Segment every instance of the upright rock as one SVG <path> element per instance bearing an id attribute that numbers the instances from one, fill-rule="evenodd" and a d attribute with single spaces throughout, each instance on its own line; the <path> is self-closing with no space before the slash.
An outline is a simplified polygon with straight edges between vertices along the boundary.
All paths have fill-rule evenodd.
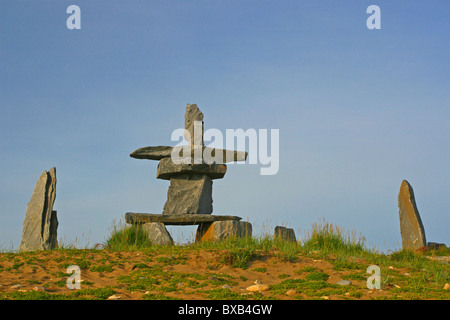
<path id="1" fill-rule="evenodd" d="M 205 175 L 196 175 L 193 174 L 189 175 L 184 175 L 176 176 L 170 179 L 170 187 L 169 185 L 167 200 L 164 206 L 163 215 L 203 214 L 211 214 L 213 210 L 212 187 L 212 179 Z"/>
<path id="2" fill-rule="evenodd" d="M 288 228 L 280 226 L 276 226 L 274 232 L 274 238 L 276 239 L 283 240 L 291 242 L 296 242 L 296 238 L 294 230 L 292 228 Z"/>
<path id="3" fill-rule="evenodd" d="M 184 133 L 189 133 L 189 135 L 185 135 L 185 139 L 190 142 L 190 146 L 203 146 L 204 143 L 203 138 L 204 125 L 203 120 L 204 116 L 202 112 L 201 112 L 196 104 L 187 104 L 185 116 L 185 128 L 186 132 Z M 196 122 L 201 125 L 196 127 Z"/>
<path id="4" fill-rule="evenodd" d="M 26 251 L 45 250 L 54 249 L 57 245 L 57 226 L 58 228 L 57 212 L 53 210 L 53 207 L 56 196 L 56 168 L 52 168 L 47 172 L 45 170 L 39 178 L 27 207 L 25 219 L 23 223 L 23 230 L 21 243 L 19 249 L 21 252 Z"/>
<path id="5" fill-rule="evenodd" d="M 424 228 L 417 208 L 414 194 L 412 186 L 405 180 L 403 180 L 400 189 L 398 197 L 398 201 L 400 224 L 400 228 L 402 240 L 402 249 L 415 250 L 426 247 L 426 241 Z"/>

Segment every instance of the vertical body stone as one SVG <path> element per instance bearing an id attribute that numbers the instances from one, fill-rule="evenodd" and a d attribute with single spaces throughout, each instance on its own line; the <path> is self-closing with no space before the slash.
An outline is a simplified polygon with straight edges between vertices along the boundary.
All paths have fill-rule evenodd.
<path id="1" fill-rule="evenodd" d="M 163 215 L 192 214 L 211 214 L 213 210 L 212 201 L 212 179 L 205 175 L 198 175 L 187 174 L 176 176 L 170 179 L 170 187 L 169 185 L 167 200 L 164 206 Z"/>
<path id="2" fill-rule="evenodd" d="M 400 224 L 400 228 L 402 240 L 402 249 L 416 250 L 426 246 L 426 241 L 424 229 L 417 207 L 413 190 L 410 184 L 404 179 L 399 190 L 398 201 Z"/>

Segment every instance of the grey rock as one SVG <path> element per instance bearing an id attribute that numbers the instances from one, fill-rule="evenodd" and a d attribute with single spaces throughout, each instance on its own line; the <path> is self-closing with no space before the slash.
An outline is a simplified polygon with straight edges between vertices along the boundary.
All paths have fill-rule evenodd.
<path id="1" fill-rule="evenodd" d="M 152 146 L 154 147 L 148 146 L 150 147 L 144 147 L 136 150 L 130 154 L 130 157 L 138 159 L 159 160 L 160 160 L 167 157 L 171 157 L 171 154 L 173 147 L 167 146 Z"/>
<path id="2" fill-rule="evenodd" d="M 217 221 L 231 220 L 235 220 L 239 221 L 243 218 L 235 216 L 213 215 L 194 214 L 178 215 L 164 215 L 158 214 L 140 213 L 136 213 L 128 212 L 125 216 L 126 222 L 130 224 L 139 224 L 153 222 L 159 222 L 165 225 L 198 225 L 204 223 L 211 223 Z"/>
<path id="3" fill-rule="evenodd" d="M 212 189 L 212 179 L 205 175 L 184 174 L 174 177 L 170 179 L 170 187 L 169 185 L 167 200 L 164 206 L 163 215 L 190 214 L 211 214 L 213 210 Z"/>
<path id="4" fill-rule="evenodd" d="M 245 161 L 248 155 L 248 153 L 244 151 L 236 151 L 199 146 L 194 147 L 186 146 L 179 146 L 175 147 L 165 146 L 149 146 L 147 147 L 139 148 L 130 154 L 130 157 L 137 159 L 160 160 L 166 158 L 171 158 L 173 154 L 186 162 L 186 157 L 190 157 L 190 163 L 194 165 L 194 157 L 198 149 L 201 148 L 201 155 L 203 155 L 203 160 L 202 162 L 210 164 L 214 163 L 218 164 L 222 164 L 239 161 Z M 211 159 L 211 162 L 206 160 Z"/>
<path id="5" fill-rule="evenodd" d="M 41 286 L 35 286 L 34 288 L 33 286 L 33 291 L 40 292 L 46 292 L 47 290 L 45 287 Z"/>
<path id="6" fill-rule="evenodd" d="M 193 146 L 195 145 L 199 145 L 203 146 L 204 143 L 203 138 L 203 113 L 201 112 L 196 104 L 187 104 L 185 115 L 185 130 L 189 133 L 188 137 L 185 133 L 185 139 L 191 143 L 189 144 Z M 200 129 L 194 132 L 194 128 L 196 123 L 200 123 L 200 128 L 195 128 L 195 130 Z M 195 133 L 198 136 L 194 136 Z"/>
<path id="7" fill-rule="evenodd" d="M 342 280 L 336 283 L 338 285 L 347 286 L 352 285 L 352 282 L 348 280 Z"/>
<path id="8" fill-rule="evenodd" d="M 17 284 L 12 286 L 11 285 L 10 289 L 18 289 L 24 286 L 20 284 Z"/>
<path id="9" fill-rule="evenodd" d="M 247 157 L 248 153 L 244 151 L 236 151 L 214 148 L 206 147 L 202 145 L 185 145 L 181 146 L 173 147 L 171 155 L 172 159 L 176 161 L 176 163 L 195 164 L 223 164 L 231 162 L 241 161 L 245 161 Z"/>
<path id="10" fill-rule="evenodd" d="M 25 218 L 23 224 L 22 240 L 19 249 L 22 252 L 26 251 L 45 250 L 54 249 L 57 245 L 57 226 L 58 228 L 57 212 L 53 210 L 53 207 L 56 196 L 56 169 L 53 168 L 48 171 L 44 171 L 39 178 L 27 207 Z"/>
<path id="11" fill-rule="evenodd" d="M 144 230 L 148 233 L 148 237 L 150 241 L 154 244 L 161 245 L 173 245 L 173 240 L 170 234 L 165 227 L 164 224 L 157 222 L 153 222 L 149 223 L 146 223 L 142 225 L 143 230 Z"/>
<path id="12" fill-rule="evenodd" d="M 204 163 L 200 164 L 175 164 L 171 158 L 164 158 L 159 162 L 157 170 L 157 178 L 160 179 L 170 180 L 170 179 L 182 174 L 194 174 L 205 175 L 212 179 L 219 179 L 223 178 L 227 170 L 227 166 L 223 164 L 208 164 Z"/>
<path id="13" fill-rule="evenodd" d="M 224 221 L 217 221 L 212 223 L 208 223 L 200 224 L 197 229 L 196 236 L 196 241 L 218 241 L 223 240 L 228 238 L 232 238 L 251 237 L 252 233 L 252 227 L 251 223 L 247 222 L 232 220 L 228 220 Z"/>
<path id="14" fill-rule="evenodd" d="M 403 180 L 400 189 L 398 197 L 398 201 L 400 224 L 400 228 L 402 240 L 402 248 L 408 250 L 416 250 L 426 246 L 426 240 L 424 228 L 417 208 L 414 194 L 412 186 L 405 180 Z"/>
<path id="15" fill-rule="evenodd" d="M 296 242 L 296 238 L 294 230 L 292 228 L 288 228 L 279 226 L 276 226 L 274 232 L 274 238 L 287 241 Z"/>
<path id="16" fill-rule="evenodd" d="M 429 242 L 427 244 L 427 249 L 430 250 L 436 250 L 443 249 L 447 248 L 446 244 L 443 243 Z"/>

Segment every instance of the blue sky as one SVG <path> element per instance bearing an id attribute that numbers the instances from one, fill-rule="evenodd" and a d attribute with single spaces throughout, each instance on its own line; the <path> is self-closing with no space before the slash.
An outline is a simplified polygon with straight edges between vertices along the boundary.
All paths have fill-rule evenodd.
<path id="1" fill-rule="evenodd" d="M 205 115 L 205 129 L 280 129 L 280 168 L 275 176 L 261 176 L 259 165 L 241 164 L 229 165 L 225 179 L 213 181 L 214 214 L 238 215 L 253 223 L 254 233 L 272 232 L 276 225 L 292 226 L 300 239 L 314 224 L 322 219 L 365 236 L 368 243 L 382 250 L 399 249 L 401 245 L 397 201 L 398 190 L 404 178 L 413 186 L 428 241 L 450 243 L 449 164 L 450 146 L 450 4 L 446 1 L 281 1 L 76 1 L 0 1 L 0 249 L 18 249 L 26 207 L 36 182 L 42 171 L 56 166 L 58 180 L 55 207 L 59 221 L 58 237 L 65 243 L 78 244 L 103 242 L 110 232 L 113 221 L 119 222 L 127 211 L 161 213 L 167 196 L 168 181 L 155 179 L 157 162 L 132 159 L 129 154 L 140 147 L 156 145 L 176 145 L 170 139 L 172 130 L 183 127 L 186 103 L 196 103 Z M 373 3 L 381 7 L 381 30 L 368 30 L 366 8 Z M 66 9 L 73 3 L 81 8 L 81 30 L 68 30 Z M 193 241 L 194 227 L 171 227 L 176 241 Z"/>

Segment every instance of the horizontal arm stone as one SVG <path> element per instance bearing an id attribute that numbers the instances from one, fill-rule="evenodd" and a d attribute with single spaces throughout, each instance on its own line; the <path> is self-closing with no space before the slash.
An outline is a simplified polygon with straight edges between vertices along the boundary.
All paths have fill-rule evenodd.
<path id="1" fill-rule="evenodd" d="M 154 146 L 152 147 L 144 147 L 136 150 L 130 154 L 130 157 L 138 159 L 159 160 L 163 158 L 170 157 L 173 147 L 167 146 Z"/>
<path id="2" fill-rule="evenodd" d="M 159 160 L 171 157 L 173 151 L 176 155 L 180 157 L 189 156 L 193 159 L 196 155 L 194 147 L 190 148 L 190 155 L 184 155 L 184 151 L 189 149 L 189 146 L 179 146 L 175 147 L 165 146 L 150 146 L 148 147 L 144 147 L 136 150 L 130 154 L 130 157 L 138 159 Z M 244 151 L 237 151 L 213 148 L 206 147 L 202 147 L 202 151 L 200 155 L 203 159 L 205 155 L 215 158 L 217 154 L 219 160 L 214 162 L 218 164 L 223 164 L 231 162 L 242 161 L 246 161 L 248 153 Z"/>

